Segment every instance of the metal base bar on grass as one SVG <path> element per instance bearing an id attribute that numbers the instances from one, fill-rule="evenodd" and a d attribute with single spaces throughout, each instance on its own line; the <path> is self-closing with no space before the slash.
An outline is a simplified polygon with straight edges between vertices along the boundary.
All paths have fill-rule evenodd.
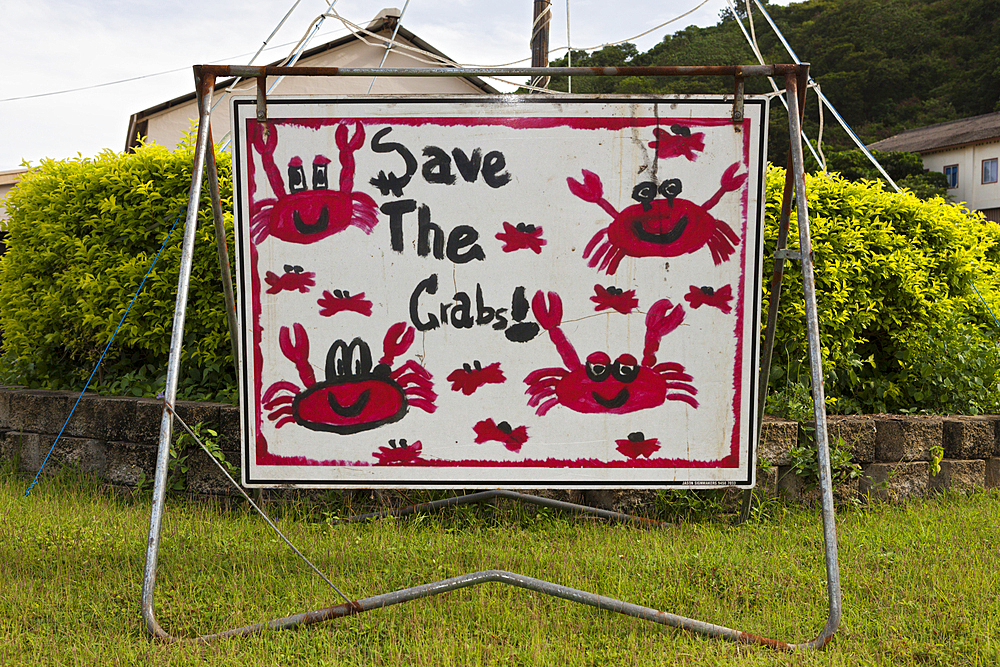
<path id="1" fill-rule="evenodd" d="M 485 583 L 502 583 L 594 607 L 730 641 L 763 645 L 780 649 L 821 648 L 833 637 L 841 618 L 841 598 L 820 349 L 801 143 L 799 92 L 806 82 L 808 65 L 744 67 L 594 68 L 525 68 L 514 70 L 423 69 L 409 70 L 347 70 L 335 68 L 260 68 L 217 66 L 194 67 L 200 115 L 179 276 L 166 381 L 140 609 L 148 632 L 157 639 L 170 642 L 205 642 L 267 630 L 289 629 Z M 185 316 L 193 259 L 198 207 L 208 151 L 212 151 L 210 126 L 211 102 L 217 76 L 234 75 L 262 78 L 272 74 L 318 76 L 451 76 L 488 75 L 659 76 L 722 75 L 735 76 L 734 119 L 742 115 L 742 77 L 784 75 L 789 96 L 789 126 L 803 275 L 820 474 L 829 608 L 828 622 L 814 640 L 799 644 L 790 644 L 501 570 L 477 572 L 253 625 L 191 639 L 175 638 L 164 631 L 157 621 L 153 607 L 157 562 L 163 518 L 170 449 Z M 499 490 L 404 508 L 401 514 L 491 497 L 508 497 L 562 509 L 580 510 L 581 506 Z M 216 223 L 222 219 L 217 184 L 209 173 Z M 592 508 L 591 513 L 615 520 L 643 520 Z M 259 88 L 258 116 L 266 117 L 266 96 Z M 220 261 L 225 253 L 224 239 L 217 225 Z M 226 292 L 227 314 L 235 312 L 231 292 Z M 214 173 L 214 153 L 208 157 L 209 171 Z M 231 333 L 235 335 L 235 318 L 229 318 Z M 353 521 L 380 515 L 348 518 Z"/>
<path id="2" fill-rule="evenodd" d="M 495 498 L 504 498 L 564 511 L 588 514 L 612 521 L 624 523 L 633 523 L 649 527 L 666 527 L 669 523 L 568 502 L 521 493 L 509 490 L 495 489 L 412 505 L 401 508 L 338 518 L 337 523 L 353 523 L 393 516 L 402 516 L 470 503 L 487 502 Z"/>
<path id="3" fill-rule="evenodd" d="M 806 648 L 821 648 L 828 639 L 819 639 L 802 644 L 791 644 L 704 622 L 514 573 L 500 570 L 485 570 L 324 608 L 293 615 L 258 624 L 233 629 L 192 639 L 180 639 L 168 636 L 159 637 L 169 642 L 205 643 L 272 630 L 285 630 L 353 615 L 486 583 L 501 583 L 604 610 L 646 620 L 663 625 L 739 643 L 760 645 L 788 651 Z"/>

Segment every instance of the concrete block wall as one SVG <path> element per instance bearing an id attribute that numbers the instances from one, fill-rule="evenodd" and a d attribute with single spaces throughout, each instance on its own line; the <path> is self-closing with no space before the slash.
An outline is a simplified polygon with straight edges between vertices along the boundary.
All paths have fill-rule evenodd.
<path id="1" fill-rule="evenodd" d="M 1000 487 L 1000 415 L 974 416 L 879 415 L 840 416 L 828 416 L 830 446 L 848 448 L 852 461 L 862 468 L 861 477 L 836 489 L 835 495 L 841 498 L 857 497 L 896 501 L 948 488 L 965 490 Z M 762 435 L 760 456 L 776 469 L 775 480 L 777 493 L 795 498 L 809 495 L 800 480 L 792 473 L 791 446 L 809 441 L 812 425 L 766 417 Z M 942 447 L 941 471 L 931 475 L 931 463 L 934 447 Z"/>
<path id="2" fill-rule="evenodd" d="M 848 448 L 851 460 L 863 468 L 862 478 L 837 486 L 837 498 L 871 498 L 898 501 L 946 488 L 968 489 L 1000 487 L 1000 415 L 970 417 L 960 416 L 867 415 L 863 416 L 829 416 L 830 446 Z M 86 395 L 82 399 L 45 468 L 50 475 L 66 464 L 97 475 L 113 485 L 134 486 L 143 471 L 150 480 L 154 471 L 162 404 L 154 399 Z M 79 395 L 71 392 L 28 390 L 22 387 L 0 386 L 0 461 L 18 460 L 22 473 L 36 474 Z M 759 454 L 762 464 L 758 482 L 760 492 L 807 500 L 818 498 L 818 494 L 793 473 L 792 448 L 809 441 L 812 425 L 767 417 L 763 427 Z M 179 402 L 176 411 L 188 425 L 206 424 L 218 432 L 221 449 L 229 462 L 239 466 L 239 409 L 226 404 Z M 193 494 L 239 495 L 205 453 L 198 448 L 190 453 L 187 489 Z M 559 498 L 633 513 L 656 497 L 631 491 L 582 491 L 555 493 Z M 931 450 L 938 445 L 944 449 L 939 474 L 930 475 Z"/>

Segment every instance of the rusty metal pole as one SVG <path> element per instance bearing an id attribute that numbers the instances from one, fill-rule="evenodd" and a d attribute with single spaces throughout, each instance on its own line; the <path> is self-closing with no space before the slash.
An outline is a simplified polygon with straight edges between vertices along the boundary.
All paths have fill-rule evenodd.
<path id="1" fill-rule="evenodd" d="M 171 409 L 175 403 L 183 341 L 183 332 L 194 253 L 198 208 L 209 140 L 209 123 L 212 95 L 215 85 L 215 76 L 196 73 L 196 88 L 199 101 L 200 117 L 185 225 L 172 330 L 169 359 L 164 394 L 165 407 L 162 414 L 145 565 L 141 597 L 141 612 L 147 628 L 152 635 L 161 639 L 169 638 L 156 621 L 153 606 L 157 561 L 160 542 L 173 423 Z"/>
<path id="2" fill-rule="evenodd" d="M 227 244 L 223 210 L 222 210 L 214 142 L 213 143 L 211 128 L 209 125 L 208 135 L 207 158 L 207 165 L 212 206 L 217 252 L 220 265 L 221 277 L 226 308 L 226 314 L 229 331 L 231 350 L 234 368 L 238 370 L 238 315 L 236 309 L 231 269 Z"/>
<path id="3" fill-rule="evenodd" d="M 827 575 L 829 614 L 827 622 L 817 639 L 801 646 L 808 648 L 820 648 L 830 640 L 838 628 L 841 616 L 841 594 L 829 449 L 817 305 L 809 222 L 804 175 L 804 161 L 801 142 L 800 106 L 807 82 L 808 65 L 804 65 L 799 71 L 786 73 L 785 82 L 789 107 L 789 117 L 792 164 L 788 166 L 794 170 L 797 222 L 799 237 L 799 259 L 801 263 L 805 304 L 806 324 L 816 428 L 815 442 L 818 452 L 825 552 Z"/>

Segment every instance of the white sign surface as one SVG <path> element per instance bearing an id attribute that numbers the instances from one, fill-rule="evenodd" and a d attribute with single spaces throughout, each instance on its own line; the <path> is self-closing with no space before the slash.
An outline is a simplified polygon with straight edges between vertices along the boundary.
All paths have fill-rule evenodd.
<path id="1" fill-rule="evenodd" d="M 270 98 L 267 124 L 257 123 L 254 99 L 234 100 L 234 150 L 242 332 L 240 363 L 244 483 L 249 486 L 424 487 L 572 487 L 751 486 L 754 481 L 756 386 L 767 105 L 763 99 L 746 98 L 744 121 L 732 123 L 732 102 L 721 99 L 516 97 L 470 98 Z"/>

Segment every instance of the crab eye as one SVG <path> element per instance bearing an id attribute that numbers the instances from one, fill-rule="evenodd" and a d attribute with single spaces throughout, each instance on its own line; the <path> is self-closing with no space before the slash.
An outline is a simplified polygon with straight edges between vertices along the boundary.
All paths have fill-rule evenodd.
<path id="1" fill-rule="evenodd" d="M 660 185 L 659 190 L 660 194 L 671 202 L 677 196 L 682 192 L 682 184 L 680 179 L 670 179 L 665 181 Z"/>
<path id="2" fill-rule="evenodd" d="M 313 188 L 317 190 L 325 189 L 329 189 L 328 176 L 328 170 L 327 166 L 330 161 L 323 156 L 316 156 L 313 163 Z"/>
<path id="3" fill-rule="evenodd" d="M 289 162 L 288 173 L 289 189 L 291 193 L 295 193 L 307 189 L 305 172 L 300 158 L 295 157 Z"/>
<path id="4" fill-rule="evenodd" d="M 603 382 L 611 373 L 610 359 L 608 355 L 602 352 L 595 352 L 588 357 L 585 369 L 588 377 L 595 382 Z"/>
<path id="5" fill-rule="evenodd" d="M 676 135 L 684 137 L 691 137 L 691 131 L 689 127 L 683 126 L 679 124 L 673 124 L 670 129 Z"/>
<path id="6" fill-rule="evenodd" d="M 372 369 L 372 359 L 369 347 L 361 338 L 356 338 L 349 344 L 341 340 L 336 341 L 331 347 L 327 355 L 326 370 L 327 379 L 351 376 L 365 376 L 370 374 Z"/>
<path id="7" fill-rule="evenodd" d="M 624 383 L 629 383 L 635 380 L 640 370 L 640 366 L 632 355 L 626 354 L 620 356 L 614 363 L 611 368 L 611 374 L 617 380 Z"/>
<path id="8" fill-rule="evenodd" d="M 348 349 L 349 374 L 356 376 L 368 375 L 371 371 L 372 367 L 372 358 L 369 345 L 359 338 L 355 338 L 350 345 Z"/>
<path id="9" fill-rule="evenodd" d="M 632 198 L 643 205 L 643 209 L 647 211 L 651 208 L 651 203 L 656 196 L 657 191 L 656 184 L 650 181 L 640 183 L 633 188 Z"/>
<path id="10" fill-rule="evenodd" d="M 341 340 L 336 340 L 331 346 L 328 352 L 326 363 L 326 375 L 327 379 L 336 377 L 346 375 L 345 359 L 348 355 L 348 346 L 346 342 Z"/>

